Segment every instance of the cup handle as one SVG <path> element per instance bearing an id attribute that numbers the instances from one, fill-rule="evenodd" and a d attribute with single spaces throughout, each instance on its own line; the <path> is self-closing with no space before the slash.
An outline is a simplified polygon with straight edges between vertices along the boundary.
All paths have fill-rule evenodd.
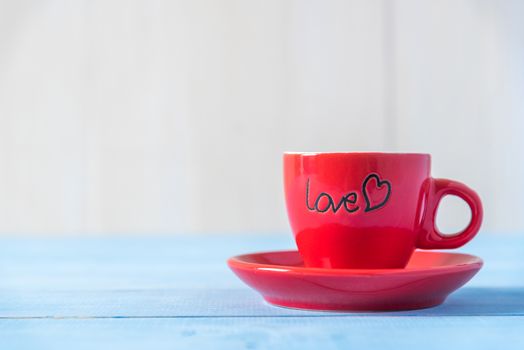
<path id="1" fill-rule="evenodd" d="M 417 248 L 428 249 L 450 249 L 459 247 L 465 244 L 469 241 L 476 235 L 480 228 L 483 216 L 483 210 L 481 200 L 477 193 L 465 185 L 456 181 L 445 179 L 428 179 L 430 189 L 427 191 L 426 206 L 422 220 L 421 227 L 421 231 L 418 236 L 417 243 Z M 466 228 L 457 234 L 446 236 L 439 231 L 435 223 L 437 210 L 441 200 L 446 195 L 454 195 L 464 200 L 468 205 L 471 211 L 471 220 Z"/>

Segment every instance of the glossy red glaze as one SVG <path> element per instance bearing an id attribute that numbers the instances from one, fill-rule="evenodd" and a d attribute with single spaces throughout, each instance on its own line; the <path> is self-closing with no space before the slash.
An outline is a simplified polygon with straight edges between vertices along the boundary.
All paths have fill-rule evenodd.
<path id="1" fill-rule="evenodd" d="M 476 274 L 483 264 L 480 258 L 471 255 L 455 253 L 415 251 L 405 269 L 383 269 L 379 270 L 306 268 L 298 251 L 282 251 L 241 255 L 228 260 L 228 265 L 241 280 L 256 290 L 270 303 L 280 306 L 305 309 L 345 311 L 388 311 L 426 308 L 441 304 L 449 294 L 462 286 Z"/>
<path id="2" fill-rule="evenodd" d="M 476 193 L 465 185 L 451 180 L 436 179 L 430 178 L 430 155 L 424 154 L 363 153 L 285 153 L 284 158 L 284 185 L 288 217 L 298 248 L 304 259 L 306 266 L 332 268 L 404 268 L 415 248 L 433 249 L 456 248 L 471 240 L 479 230 L 482 219 L 482 207 L 480 199 Z M 435 215 L 441 198 L 448 194 L 458 196 L 466 201 L 472 212 L 471 222 L 463 231 L 451 237 L 444 237 L 435 226 Z"/>

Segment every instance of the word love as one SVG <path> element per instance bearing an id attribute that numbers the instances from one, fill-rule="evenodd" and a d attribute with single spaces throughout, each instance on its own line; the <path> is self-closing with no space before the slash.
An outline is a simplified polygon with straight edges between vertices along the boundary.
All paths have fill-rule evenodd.
<path id="1" fill-rule="evenodd" d="M 310 204 L 309 193 L 310 195 L 310 179 L 308 178 L 306 186 L 306 205 L 309 210 L 324 213 L 330 210 L 334 213 L 336 213 L 343 207 L 346 212 L 353 213 L 359 210 L 361 208 L 357 204 L 359 198 L 357 192 L 353 191 L 342 196 L 339 200 L 335 200 L 329 193 L 321 192 L 313 203 L 313 205 Z M 372 173 L 367 176 L 363 181 L 361 189 L 365 204 L 364 212 L 368 212 L 376 210 L 386 205 L 391 193 L 391 183 L 386 180 L 380 180 L 379 175 Z"/>

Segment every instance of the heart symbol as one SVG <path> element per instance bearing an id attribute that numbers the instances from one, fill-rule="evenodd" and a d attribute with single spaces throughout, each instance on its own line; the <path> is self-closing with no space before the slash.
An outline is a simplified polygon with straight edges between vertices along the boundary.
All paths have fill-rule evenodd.
<path id="1" fill-rule="evenodd" d="M 384 206 L 388 200 L 390 196 L 391 192 L 391 183 L 386 180 L 381 180 L 377 174 L 372 173 L 367 176 L 363 183 L 362 190 L 364 198 L 366 202 L 366 207 L 364 211 L 367 212 L 378 209 Z M 372 205 L 371 203 L 370 196 L 367 191 L 367 183 L 373 179 L 376 181 L 376 187 L 379 191 L 383 186 L 387 186 L 387 192 L 385 198 L 380 202 L 376 204 Z"/>

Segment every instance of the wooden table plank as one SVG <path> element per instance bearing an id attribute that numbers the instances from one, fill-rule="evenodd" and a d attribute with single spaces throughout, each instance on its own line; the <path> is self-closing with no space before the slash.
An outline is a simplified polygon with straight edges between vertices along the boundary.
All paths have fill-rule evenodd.
<path id="1" fill-rule="evenodd" d="M 0 238 L 0 290 L 111 290 L 134 289 L 207 289 L 212 288 L 227 289 L 246 288 L 227 268 L 224 260 L 233 255 L 256 251 L 295 248 L 290 235 L 283 234 L 270 236 L 240 235 L 153 237 L 109 238 L 56 238 L 50 239 Z M 485 266 L 468 285 L 478 287 L 515 287 L 524 286 L 524 260 L 521 255 L 524 250 L 524 236 L 514 235 L 496 235 L 480 234 L 475 240 L 459 251 L 480 255 L 485 261 Z"/>
<path id="2" fill-rule="evenodd" d="M 132 290 L 96 291 L 32 291 L 0 292 L 0 318 L 25 317 L 153 317 L 261 317 L 317 316 L 332 317 L 362 315 L 366 313 L 342 313 L 305 311 L 275 307 L 267 304 L 255 293 L 245 288 L 239 289 L 198 289 Z M 382 316 L 491 316 L 495 315 L 524 316 L 524 288 L 506 288 L 466 287 L 456 292 L 442 305 L 434 308 L 401 312 L 373 313 L 367 315 Z"/>
<path id="3" fill-rule="evenodd" d="M 521 350 L 524 344 L 524 317 L 518 317 L 433 317 L 355 317 L 322 318 L 308 317 L 268 318 L 156 319 L 24 320 L 0 320 L 0 340 L 3 349 L 112 349 L 228 349 L 284 349 L 288 350 L 373 349 L 421 349 L 428 350 L 448 348 L 458 349 L 491 350 L 501 348 L 508 350 Z"/>

